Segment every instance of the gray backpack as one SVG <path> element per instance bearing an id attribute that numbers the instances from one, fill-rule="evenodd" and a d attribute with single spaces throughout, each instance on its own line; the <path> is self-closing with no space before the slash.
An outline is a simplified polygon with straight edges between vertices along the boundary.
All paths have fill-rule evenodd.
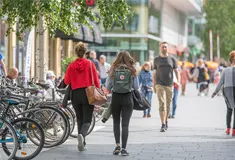
<path id="1" fill-rule="evenodd" d="M 113 92 L 118 93 L 128 93 L 132 91 L 133 90 L 132 87 L 132 74 L 131 70 L 130 70 L 124 66 L 121 66 L 117 68 L 114 73 L 114 79 Z"/>

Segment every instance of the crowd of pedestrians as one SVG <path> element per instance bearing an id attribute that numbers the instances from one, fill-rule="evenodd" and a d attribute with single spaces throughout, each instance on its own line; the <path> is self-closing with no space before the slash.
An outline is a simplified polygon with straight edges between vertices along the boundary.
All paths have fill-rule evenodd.
<path id="1" fill-rule="evenodd" d="M 208 67 L 204 60 L 199 58 L 192 73 L 184 61 L 181 66 L 177 62 L 176 58 L 168 53 L 168 43 L 163 41 L 160 45 L 160 55 L 145 62 L 140 66 L 139 62 L 135 62 L 130 53 L 123 51 L 117 54 L 116 58 L 112 64 L 107 63 L 105 55 L 100 55 L 98 61 L 96 52 L 87 50 L 86 44 L 80 42 L 75 45 L 76 60 L 69 65 L 66 71 L 63 82 L 61 76 L 58 80 L 53 71 L 48 71 L 46 83 L 48 84 L 50 89 L 55 88 L 61 81 L 71 88 L 71 101 L 77 117 L 78 139 L 78 151 L 86 151 L 86 140 L 88 130 L 91 124 L 93 111 L 95 106 L 89 103 L 86 88 L 93 85 L 97 88 L 104 90 L 106 94 L 111 95 L 107 117 L 104 116 L 103 123 L 112 115 L 113 121 L 113 132 L 115 141 L 115 145 L 113 153 L 115 155 L 121 154 L 123 156 L 128 156 L 127 146 L 129 131 L 129 125 L 134 107 L 133 92 L 138 90 L 151 106 L 153 94 L 156 93 L 158 100 L 158 107 L 161 123 L 160 132 L 166 132 L 169 127 L 169 118 L 174 119 L 176 115 L 177 103 L 180 92 L 182 96 L 187 96 L 187 83 L 194 81 L 198 90 L 197 96 L 201 96 L 208 95 L 209 91 L 209 85 L 212 81 L 217 87 L 213 93 L 212 98 L 217 95 L 222 94 L 221 89 L 223 89 L 223 93 L 227 107 L 227 114 L 226 118 L 227 126 L 226 134 L 230 134 L 232 128 L 232 135 L 235 136 L 235 118 L 233 121 L 233 125 L 231 128 L 232 114 L 235 114 L 235 85 L 234 81 L 235 77 L 235 51 L 230 53 L 230 59 L 231 66 L 224 69 L 224 67 L 218 67 L 212 76 Z M 8 79 L 13 82 L 19 75 L 17 68 L 12 68 L 7 72 L 0 53 L 0 74 L 6 74 Z M 143 111 L 143 118 L 151 118 L 151 107 Z M 48 95 L 52 97 L 52 91 L 48 90 Z"/>
<path id="2" fill-rule="evenodd" d="M 115 148 L 113 152 L 114 156 L 120 154 L 124 156 L 130 155 L 127 151 L 127 144 L 129 132 L 129 125 L 134 106 L 132 91 L 140 91 L 145 99 L 151 104 L 153 93 L 157 94 L 159 104 L 158 105 L 161 124 L 160 132 L 166 132 L 169 126 L 168 118 L 175 118 L 176 113 L 178 96 L 181 88 L 181 95 L 186 96 L 186 88 L 189 81 L 195 82 L 198 90 L 198 96 L 208 95 L 210 79 L 208 67 L 202 59 L 198 60 L 193 72 L 192 74 L 184 62 L 179 66 L 176 59 L 171 55 L 168 54 L 168 46 L 167 42 L 162 42 L 160 45 L 160 52 L 159 56 L 155 57 L 153 61 L 147 61 L 140 67 L 139 63 L 136 63 L 129 53 L 125 51 L 119 52 L 112 65 L 108 64 L 104 55 L 100 56 L 98 62 L 95 51 L 87 51 L 86 45 L 80 42 L 75 47 L 75 51 L 78 58 L 70 64 L 66 72 L 64 80 L 65 84 L 70 85 L 72 89 L 72 103 L 76 113 L 78 125 L 78 149 L 82 151 L 86 150 L 86 140 L 87 132 L 91 122 L 92 113 L 94 109 L 94 105 L 90 105 L 85 90 L 87 87 L 92 85 L 92 78 L 94 79 L 95 87 L 104 89 L 107 93 L 112 94 L 109 112 L 108 118 L 103 119 L 104 123 L 109 117 L 112 113 L 113 121 L 113 130 L 115 142 Z M 234 67 L 226 68 L 221 75 L 221 71 L 214 72 L 214 83 L 218 86 L 212 97 L 219 93 L 221 86 L 225 88 L 225 95 L 227 107 L 227 128 L 226 133 L 229 134 L 231 127 L 231 117 L 235 103 L 234 98 L 234 84 L 231 80 L 235 74 Z M 151 118 L 151 108 L 143 111 L 143 118 Z M 232 66 L 235 65 L 235 52 L 230 53 L 230 59 Z M 235 126 L 233 126 L 233 134 L 235 137 Z M 121 123 L 122 130 L 120 127 Z"/>

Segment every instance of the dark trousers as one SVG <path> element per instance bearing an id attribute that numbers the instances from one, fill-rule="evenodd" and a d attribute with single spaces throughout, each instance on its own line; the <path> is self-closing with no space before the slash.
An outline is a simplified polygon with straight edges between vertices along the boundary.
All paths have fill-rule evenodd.
<path id="1" fill-rule="evenodd" d="M 84 139 L 86 137 L 88 130 L 91 124 L 94 107 L 93 105 L 89 105 L 88 100 L 85 91 L 85 89 L 83 88 L 79 89 L 77 89 L 72 91 L 72 104 L 74 109 L 76 113 L 78 128 L 78 133 L 83 135 Z"/>
<path id="2" fill-rule="evenodd" d="M 122 117 L 122 148 L 126 148 L 128 138 L 129 130 L 129 124 L 133 109 L 133 100 L 132 93 L 123 94 L 113 93 L 112 97 L 112 101 L 111 103 L 112 107 L 113 125 L 114 136 L 115 138 L 116 144 L 120 144 L 120 123 Z"/>
<path id="3" fill-rule="evenodd" d="M 227 128 L 231 128 L 232 115 L 232 113 L 234 117 L 235 113 L 235 109 L 232 109 L 227 107 L 227 114 L 226 118 Z M 235 129 L 235 116 L 233 119 L 233 129 Z"/>

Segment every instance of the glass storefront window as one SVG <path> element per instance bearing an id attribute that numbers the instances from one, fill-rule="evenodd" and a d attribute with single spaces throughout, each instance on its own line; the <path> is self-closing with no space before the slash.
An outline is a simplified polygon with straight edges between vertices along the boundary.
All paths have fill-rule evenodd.
<path id="1" fill-rule="evenodd" d="M 158 55 L 159 55 L 160 50 L 159 45 L 160 45 L 159 41 L 154 40 L 150 39 L 148 39 L 148 45 L 149 55 L 150 57 L 154 57 Z"/>
<path id="2" fill-rule="evenodd" d="M 103 41 L 104 44 L 101 46 L 89 46 L 89 50 L 93 50 L 97 51 L 97 57 L 98 57 L 102 54 L 106 55 L 107 57 L 107 61 L 110 63 L 112 63 L 117 53 L 123 50 L 130 52 L 130 54 L 134 57 L 136 61 L 140 61 L 139 60 L 143 61 L 141 57 L 142 56 L 141 54 L 145 54 L 145 53 L 148 49 L 147 39 L 145 38 L 122 38 L 114 37 L 112 38 L 104 38 Z M 143 55 L 144 58 L 145 55 Z"/>
<path id="3" fill-rule="evenodd" d="M 101 31 L 107 33 L 112 33 L 131 34 L 143 34 L 148 32 L 147 28 L 148 24 L 148 0 L 127 0 L 128 5 L 132 6 L 131 7 L 131 11 L 133 15 L 133 16 L 128 18 L 128 22 L 125 24 L 123 22 L 122 26 L 123 24 L 122 28 L 118 23 L 114 23 L 110 30 L 109 29 L 105 30 L 102 24 L 100 24 Z M 93 9 L 92 11 L 99 15 L 97 9 Z"/>
<path id="4" fill-rule="evenodd" d="M 148 23 L 148 30 L 149 34 L 151 34 L 155 36 L 160 36 L 160 29 L 161 23 L 160 25 L 161 20 L 160 22 L 161 16 L 161 0 L 149 0 L 149 10 L 148 14 L 149 12 Z"/>

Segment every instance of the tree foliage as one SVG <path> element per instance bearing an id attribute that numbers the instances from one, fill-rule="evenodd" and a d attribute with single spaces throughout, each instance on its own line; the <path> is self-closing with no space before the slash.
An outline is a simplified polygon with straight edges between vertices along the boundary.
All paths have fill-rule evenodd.
<path id="1" fill-rule="evenodd" d="M 71 57 L 65 57 L 62 61 L 62 72 L 65 73 L 70 63 L 74 61 L 76 58 L 77 57 L 73 56 Z"/>
<path id="2" fill-rule="evenodd" d="M 217 42 L 216 37 L 218 33 L 220 36 L 220 49 L 221 57 L 226 58 L 227 58 L 229 53 L 233 50 L 234 50 L 235 44 L 235 9 L 234 11 L 235 5 L 234 0 L 207 0 L 204 8 L 206 15 L 206 20 L 207 22 L 205 26 L 205 31 L 203 35 L 204 45 L 207 52 L 209 52 L 209 30 L 212 29 L 213 35 L 213 52 L 215 57 L 217 51 L 216 46 L 217 48 Z"/>
<path id="3" fill-rule="evenodd" d="M 91 9 L 86 5 L 86 0 L 0 0 L 0 18 L 7 15 L 7 22 L 9 26 L 7 33 L 8 35 L 13 28 L 11 27 L 16 23 L 16 19 L 18 18 L 19 24 L 19 30 L 18 34 L 23 33 L 25 30 L 38 25 L 40 17 L 44 16 L 45 28 L 49 31 L 50 35 L 54 35 L 57 28 L 58 29 L 64 32 L 68 35 L 77 31 L 78 29 L 78 24 L 82 24 L 90 26 L 89 21 L 98 20 L 96 16 L 92 13 Z M 104 28 L 109 28 L 114 22 L 118 22 L 120 25 L 127 21 L 127 18 L 130 14 L 131 16 L 130 7 L 124 0 L 96 0 L 96 6 L 97 4 L 99 9 Z"/>

